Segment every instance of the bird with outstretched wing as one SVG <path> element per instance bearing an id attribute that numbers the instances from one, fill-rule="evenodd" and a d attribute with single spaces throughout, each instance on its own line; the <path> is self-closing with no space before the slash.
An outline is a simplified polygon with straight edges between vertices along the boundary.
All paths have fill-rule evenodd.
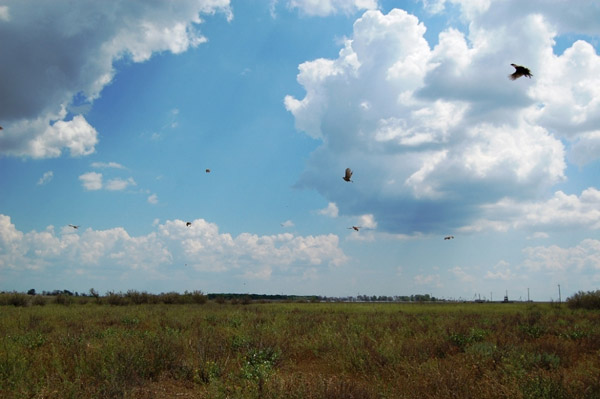
<path id="1" fill-rule="evenodd" d="M 528 68 L 523 66 L 517 65 L 513 63 L 510 65 L 515 68 L 515 72 L 508 76 L 511 80 L 515 80 L 523 76 L 530 78 L 533 76 Z"/>

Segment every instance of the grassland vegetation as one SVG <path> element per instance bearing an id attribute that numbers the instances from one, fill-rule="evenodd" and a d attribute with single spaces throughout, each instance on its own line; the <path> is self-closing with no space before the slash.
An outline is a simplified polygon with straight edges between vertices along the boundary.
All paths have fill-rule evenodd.
<path id="1" fill-rule="evenodd" d="M 567 304 L 570 308 L 577 309 L 583 308 L 584 309 L 593 309 L 600 310 L 600 289 L 595 291 L 591 291 L 585 292 L 581 291 L 575 294 L 571 297 L 567 299 Z"/>
<path id="2" fill-rule="evenodd" d="M 190 294 L 185 300 L 171 298 L 149 303 L 138 293 L 130 292 L 62 302 L 46 298 L 42 307 L 33 302 L 37 296 L 26 298 L 27 305 L 5 293 L 0 308 L 0 398 L 292 398 L 484 398 L 600 398 L 600 312 L 546 304 L 419 304 L 379 303 L 267 303 L 202 300 Z"/>

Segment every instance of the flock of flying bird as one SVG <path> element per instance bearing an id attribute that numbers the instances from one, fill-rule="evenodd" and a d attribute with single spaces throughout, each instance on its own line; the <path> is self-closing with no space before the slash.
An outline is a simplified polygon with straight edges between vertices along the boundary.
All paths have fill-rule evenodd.
<path id="1" fill-rule="evenodd" d="M 519 78 L 524 76 L 530 78 L 533 76 L 530 70 L 526 67 L 512 63 L 509 65 L 514 66 L 515 70 L 512 74 L 508 75 L 511 80 L 515 80 Z M 346 168 L 345 173 L 342 179 L 347 182 L 354 182 L 351 179 L 353 172 L 350 168 Z M 358 232 L 363 226 L 352 226 L 347 228 Z M 444 240 L 450 240 L 455 239 L 453 235 L 444 236 Z M 81 226 L 77 225 L 69 224 L 68 226 L 76 230 Z M 191 221 L 186 222 L 186 227 L 191 227 L 192 223 Z M 212 171 L 208 168 L 204 171 L 209 174 Z M 0 126 L 0 130 L 3 130 L 2 126 Z"/>

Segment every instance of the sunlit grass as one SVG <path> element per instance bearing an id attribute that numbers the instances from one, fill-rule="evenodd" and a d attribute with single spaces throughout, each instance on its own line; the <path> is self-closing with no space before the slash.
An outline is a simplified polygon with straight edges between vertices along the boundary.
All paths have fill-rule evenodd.
<path id="1" fill-rule="evenodd" d="M 31 306 L 0 306 L 0 398 L 168 398 L 177 396 L 207 398 L 600 398 L 600 313 L 541 304 L 462 304 L 270 303 L 242 305 L 218 304 L 211 301 L 203 304 L 108 306 L 90 301 L 86 304 Z"/>

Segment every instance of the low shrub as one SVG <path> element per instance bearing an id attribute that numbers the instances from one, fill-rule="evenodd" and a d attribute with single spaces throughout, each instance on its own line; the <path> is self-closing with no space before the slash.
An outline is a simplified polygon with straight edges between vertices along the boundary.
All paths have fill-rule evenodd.
<path id="1" fill-rule="evenodd" d="M 55 297 L 55 303 L 58 304 L 68 306 L 72 304 L 73 304 L 74 300 L 72 296 L 64 294 L 60 294 Z"/>
<path id="2" fill-rule="evenodd" d="M 590 291 L 586 292 L 580 291 L 567 299 L 567 307 L 574 309 L 600 309 L 600 289 L 595 291 Z"/>
<path id="3" fill-rule="evenodd" d="M 11 305 L 17 307 L 26 307 L 29 303 L 29 296 L 25 294 L 16 292 L 6 293 L 0 294 L 0 305 Z"/>
<path id="4" fill-rule="evenodd" d="M 47 304 L 46 300 L 43 296 L 39 295 L 34 295 L 31 301 L 32 306 L 33 305 L 38 306 L 43 306 Z"/>

